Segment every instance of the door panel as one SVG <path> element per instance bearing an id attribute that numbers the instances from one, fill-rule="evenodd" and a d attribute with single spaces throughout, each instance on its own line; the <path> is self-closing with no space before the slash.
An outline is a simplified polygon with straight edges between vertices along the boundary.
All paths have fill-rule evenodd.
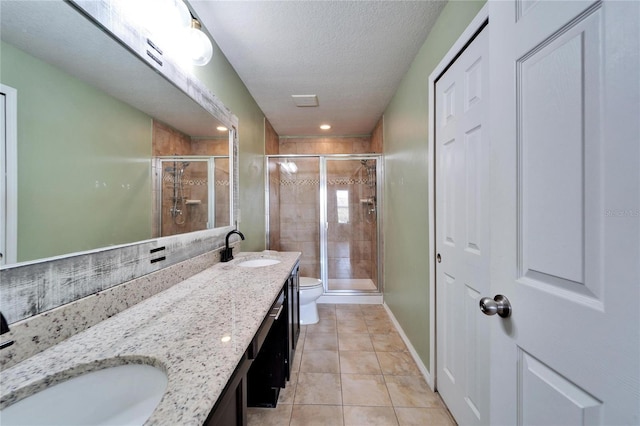
<path id="1" fill-rule="evenodd" d="M 436 179 L 436 250 L 442 261 L 436 265 L 436 276 L 437 388 L 458 423 L 471 425 L 488 423 L 488 400 L 486 390 L 488 386 L 488 348 L 486 344 L 489 331 L 487 319 L 483 317 L 478 309 L 478 300 L 489 288 L 489 261 L 488 190 L 489 141 L 484 130 L 488 117 L 488 36 L 485 28 L 474 40 L 436 83 L 436 145 L 435 149 Z"/>
<path id="2" fill-rule="evenodd" d="M 597 2 L 573 1 L 532 3 L 500 2 L 490 3 L 492 63 L 491 73 L 492 123 L 491 133 L 492 281 L 490 296 L 502 294 L 508 297 L 514 310 L 510 318 L 491 317 L 491 424 L 640 424 L 640 344 L 638 304 L 640 297 L 640 192 L 639 105 L 640 3 L 611 1 Z"/>
<path id="3" fill-rule="evenodd" d="M 518 424 L 533 425 L 549 425 L 560 424 L 559 420 L 562 419 L 562 423 L 573 425 L 585 424 L 594 425 L 599 423 L 602 403 L 549 367 L 525 352 L 519 350 L 520 380 L 518 391 L 520 396 L 521 412 Z"/>

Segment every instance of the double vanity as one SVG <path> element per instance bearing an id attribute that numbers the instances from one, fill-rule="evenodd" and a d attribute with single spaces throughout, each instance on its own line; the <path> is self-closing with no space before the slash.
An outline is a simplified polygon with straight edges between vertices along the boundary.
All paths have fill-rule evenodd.
<path id="1" fill-rule="evenodd" d="M 166 380 L 151 373 L 149 394 L 160 395 L 157 405 L 152 404 L 146 424 L 188 425 L 217 424 L 246 424 L 246 408 L 248 401 L 253 405 L 271 406 L 276 403 L 280 387 L 284 387 L 289 374 L 299 331 L 299 288 L 298 265 L 300 253 L 293 252 L 238 253 L 233 261 L 218 263 L 86 330 L 1 372 L 0 415 L 4 423 L 8 420 L 5 409 L 20 400 L 28 401 L 53 390 L 52 386 L 59 383 L 68 384 L 76 377 L 89 380 L 102 370 L 108 377 L 120 366 L 139 366 L 133 374 L 141 374 L 146 367 L 153 367 L 166 376 Z M 100 404 L 116 403 L 106 398 Z"/>

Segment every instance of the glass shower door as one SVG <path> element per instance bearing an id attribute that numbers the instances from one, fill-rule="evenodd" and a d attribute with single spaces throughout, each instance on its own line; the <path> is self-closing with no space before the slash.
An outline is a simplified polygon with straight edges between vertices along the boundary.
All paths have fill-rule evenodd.
<path id="1" fill-rule="evenodd" d="M 303 253 L 300 262 L 300 275 L 315 278 L 321 278 L 320 235 L 319 229 L 320 220 L 319 216 L 320 208 L 320 161 L 318 157 L 270 157 L 268 161 L 268 198 L 269 248 L 278 251 L 299 251 Z"/>
<path id="2" fill-rule="evenodd" d="M 378 241 L 377 180 L 376 159 L 335 159 L 327 158 L 325 163 L 326 225 L 326 265 L 327 291 L 332 292 L 356 292 L 378 291 Z"/>

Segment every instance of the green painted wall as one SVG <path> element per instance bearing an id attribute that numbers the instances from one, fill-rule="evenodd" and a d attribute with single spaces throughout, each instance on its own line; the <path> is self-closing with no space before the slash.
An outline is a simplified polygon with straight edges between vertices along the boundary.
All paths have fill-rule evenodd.
<path id="1" fill-rule="evenodd" d="M 0 51 L 0 82 L 18 90 L 18 262 L 151 238 L 151 118 L 141 112 L 101 92 L 79 80 L 3 42 Z"/>
<path id="2" fill-rule="evenodd" d="M 384 261 L 385 281 L 384 297 L 386 302 L 418 353 L 425 366 L 429 368 L 431 356 L 429 345 L 429 292 L 430 288 L 428 258 L 428 187 L 430 171 L 427 167 L 428 135 L 428 78 L 430 74 L 485 3 L 481 1 L 450 1 L 443 10 L 384 113 L 385 202 L 384 219 L 385 257 Z"/>
<path id="3" fill-rule="evenodd" d="M 194 74 L 239 118 L 239 206 L 241 213 L 239 228 L 247 238 L 242 243 L 242 251 L 259 251 L 265 249 L 265 236 L 266 232 L 265 223 L 264 160 L 265 149 L 264 140 L 264 115 L 242 81 L 214 41 L 213 46 L 214 53 L 211 62 L 203 67 L 195 67 Z"/>

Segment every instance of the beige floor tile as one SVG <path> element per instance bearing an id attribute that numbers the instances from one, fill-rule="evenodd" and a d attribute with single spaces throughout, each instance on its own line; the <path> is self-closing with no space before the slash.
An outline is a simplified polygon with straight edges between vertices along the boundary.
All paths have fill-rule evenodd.
<path id="1" fill-rule="evenodd" d="M 386 310 L 384 306 L 380 304 L 361 304 L 360 307 L 363 314 L 379 312 L 385 313 L 386 315 Z"/>
<path id="2" fill-rule="evenodd" d="M 369 375 L 347 374 L 342 374 L 341 376 L 343 399 L 343 405 L 372 406 L 392 406 L 383 375 Z"/>
<path id="3" fill-rule="evenodd" d="M 327 350 L 338 350 L 337 333 L 308 333 L 305 337 L 304 351 Z"/>
<path id="4" fill-rule="evenodd" d="M 384 377 L 394 407 L 413 407 L 436 408 L 443 408 L 437 396 L 428 386 L 425 380 L 419 376 L 401 376 L 385 375 Z"/>
<path id="5" fill-rule="evenodd" d="M 301 347 L 295 352 L 293 361 L 291 365 L 291 372 L 298 372 L 300 368 L 301 360 L 303 355 L 303 351 Z"/>
<path id="6" fill-rule="evenodd" d="M 342 310 L 338 310 L 340 311 L 336 311 L 336 318 L 340 323 L 340 321 L 351 320 L 363 320 L 364 318 L 363 314 L 360 312 L 356 311 Z"/>
<path id="7" fill-rule="evenodd" d="M 386 375 L 400 375 L 402 376 L 417 375 L 421 374 L 411 355 L 407 352 L 376 352 L 382 372 Z"/>
<path id="8" fill-rule="evenodd" d="M 355 351 L 346 351 L 344 352 L 340 352 L 340 370 L 342 374 L 372 374 L 377 375 L 382 374 L 375 352 Z"/>
<path id="9" fill-rule="evenodd" d="M 387 320 L 365 320 L 369 333 L 374 334 L 382 334 L 397 333 L 397 330 L 391 321 Z"/>
<path id="10" fill-rule="evenodd" d="M 292 372 L 290 379 L 286 384 L 285 388 L 281 389 L 278 400 L 277 404 L 293 404 L 294 400 L 295 390 L 297 385 L 297 381 L 298 373 Z"/>
<path id="11" fill-rule="evenodd" d="M 291 418 L 292 408 L 292 404 L 284 404 L 278 403 L 275 408 L 259 408 L 249 407 L 247 410 L 247 426 L 280 426 L 289 424 L 289 419 Z"/>
<path id="12" fill-rule="evenodd" d="M 341 383 L 339 374 L 321 373 L 301 373 L 298 374 L 298 380 L 294 400 L 294 404 L 314 404 L 337 405 L 342 405 Z"/>
<path id="13" fill-rule="evenodd" d="M 337 327 L 338 333 L 368 333 L 368 329 L 366 324 L 363 319 L 350 319 L 348 320 L 338 319 L 337 323 Z"/>
<path id="14" fill-rule="evenodd" d="M 317 303 L 317 307 L 319 312 L 325 312 L 330 311 L 335 312 L 336 308 L 336 305 L 334 304 L 321 303 Z"/>
<path id="15" fill-rule="evenodd" d="M 338 345 L 340 351 L 374 351 L 374 347 L 371 340 L 369 333 L 338 333 Z"/>
<path id="16" fill-rule="evenodd" d="M 320 319 L 319 323 L 314 324 L 310 324 L 305 327 L 307 327 L 306 334 L 325 333 L 334 333 L 337 331 L 336 320 L 334 319 Z"/>
<path id="17" fill-rule="evenodd" d="M 389 321 L 390 319 L 388 313 L 383 309 L 380 311 L 381 310 L 364 311 L 363 309 L 363 316 L 365 320 L 376 321 L 374 320 Z"/>
<path id="18" fill-rule="evenodd" d="M 308 350 L 303 352 L 300 368 L 300 372 L 305 373 L 340 373 L 340 369 L 338 351 L 310 351 Z"/>
<path id="19" fill-rule="evenodd" d="M 341 311 L 343 312 L 345 311 L 358 312 L 362 313 L 362 309 L 360 307 L 361 305 L 352 304 L 346 303 L 339 303 L 337 304 L 336 305 L 336 314 Z"/>
<path id="20" fill-rule="evenodd" d="M 335 304 L 331 304 L 317 303 L 317 308 L 319 313 L 334 313 L 335 315 L 336 310 L 336 306 Z"/>
<path id="21" fill-rule="evenodd" d="M 387 334 L 371 334 L 371 339 L 373 346 L 376 351 L 383 352 L 405 352 L 409 351 L 401 337 L 398 333 L 389 333 Z"/>
<path id="22" fill-rule="evenodd" d="M 343 414 L 342 407 L 338 405 L 294 405 L 292 412 L 290 426 L 338 426 L 343 425 Z M 284 421 L 281 425 L 287 425 Z"/>
<path id="23" fill-rule="evenodd" d="M 372 407 L 350 406 L 346 406 L 343 408 L 344 414 L 344 426 L 397 426 L 398 424 L 395 413 L 392 407 Z"/>
<path id="24" fill-rule="evenodd" d="M 397 407 L 395 409 L 400 426 L 423 426 L 427 425 L 432 426 L 455 426 L 456 424 L 448 415 L 445 409 L 437 408 L 419 408 Z"/>

